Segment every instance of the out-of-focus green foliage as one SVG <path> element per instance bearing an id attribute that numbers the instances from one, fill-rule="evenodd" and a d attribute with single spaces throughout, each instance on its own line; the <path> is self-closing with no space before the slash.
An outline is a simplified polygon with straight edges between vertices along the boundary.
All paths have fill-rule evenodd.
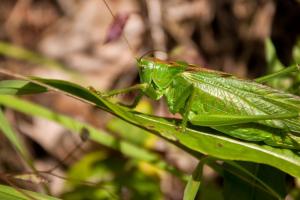
<path id="1" fill-rule="evenodd" d="M 44 65 L 44 66 L 52 68 L 62 69 L 66 68 L 63 65 L 56 61 L 42 56 L 42 55 L 39 54 L 31 51 L 6 42 L 0 41 L 0 56 L 1 54 L 3 55 L 11 58 L 27 61 L 36 64 Z"/>
<path id="2" fill-rule="evenodd" d="M 1 108 L 0 109 L 0 129 L 3 133 L 8 139 L 17 151 L 21 154 L 24 159 L 28 161 L 29 157 L 29 154 L 21 139 L 20 138 L 10 125 L 5 116 Z"/>
<path id="3" fill-rule="evenodd" d="M 120 199 L 120 195 L 124 197 L 130 197 L 130 199 L 145 199 L 154 200 L 163 198 L 160 191 L 159 181 L 159 177 L 145 174 L 140 169 L 137 161 L 122 158 L 120 155 L 101 151 L 102 152 L 97 151 L 86 155 L 78 162 L 71 167 L 69 174 L 70 181 L 68 183 L 68 192 L 63 195 L 63 199 L 77 200 L 84 199 Z M 92 186 L 83 185 L 78 179 L 93 182 Z"/>
<path id="4" fill-rule="evenodd" d="M 298 95 L 300 94 L 300 63 L 300 39 L 297 44 L 296 43 L 293 49 L 292 63 L 290 64 L 297 65 L 298 63 L 299 71 L 297 72 L 288 74 L 287 76 L 279 77 L 268 82 L 269 85 L 275 88 L 277 88 L 281 90 L 285 90 L 291 93 Z M 268 73 L 272 73 L 280 70 L 285 68 L 286 67 L 282 64 L 277 55 L 275 47 L 270 39 L 267 39 L 265 43 L 266 50 L 265 50 L 268 69 Z"/>

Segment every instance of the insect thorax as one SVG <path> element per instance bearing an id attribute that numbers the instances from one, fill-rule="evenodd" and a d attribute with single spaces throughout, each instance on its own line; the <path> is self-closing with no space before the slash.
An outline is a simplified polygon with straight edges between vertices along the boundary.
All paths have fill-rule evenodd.
<path id="1" fill-rule="evenodd" d="M 176 97 L 172 94 L 169 94 L 169 92 L 174 93 L 176 91 L 171 89 L 174 88 L 174 84 L 176 84 L 177 80 L 180 75 L 185 69 L 187 65 L 178 62 L 172 62 L 172 63 L 152 58 L 143 58 L 138 60 L 138 65 L 140 78 L 141 83 L 147 83 L 149 87 L 144 91 L 146 95 L 155 100 L 161 98 L 164 94 L 167 98 L 167 100 L 171 98 L 171 96 Z M 178 83 L 175 87 L 179 87 Z M 173 100 L 169 103 L 171 103 L 175 100 Z"/>

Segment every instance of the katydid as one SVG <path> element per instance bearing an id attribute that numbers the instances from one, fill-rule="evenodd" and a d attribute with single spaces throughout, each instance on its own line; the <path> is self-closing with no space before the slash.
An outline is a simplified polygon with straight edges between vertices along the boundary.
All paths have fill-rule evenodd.
<path id="1" fill-rule="evenodd" d="M 229 74 L 204 68 L 186 63 L 181 61 L 170 62 L 148 57 L 137 58 L 137 64 L 141 83 L 130 88 L 113 91 L 101 95 L 104 96 L 110 96 L 121 93 L 125 93 L 134 90 L 141 90 L 143 94 L 155 100 L 165 97 L 170 113 L 179 113 L 182 117 L 182 123 L 179 125 L 181 132 L 184 132 L 187 125 L 196 126 L 206 126 L 221 132 L 237 138 L 249 141 L 262 141 L 269 145 L 296 149 L 300 149 L 300 97 L 269 87 L 257 82 L 262 82 L 267 80 L 293 71 L 297 71 L 300 66 L 293 66 L 275 74 L 260 78 L 255 81 L 240 79 Z"/>
<path id="2" fill-rule="evenodd" d="M 111 91 L 102 95 L 105 97 L 140 89 L 145 95 L 155 100 L 165 97 L 169 109 L 172 114 L 180 113 L 182 117 L 182 121 L 180 126 L 183 133 L 188 122 L 192 125 L 201 126 L 207 126 L 234 137 L 250 141 L 264 141 L 268 144 L 274 146 L 282 146 L 299 149 L 298 145 L 300 133 L 300 119 L 299 115 L 300 107 L 300 97 L 280 91 L 259 83 L 253 81 L 240 79 L 225 73 L 191 65 L 182 61 L 178 62 L 169 62 L 151 58 L 140 58 L 137 62 L 141 83 L 126 89 Z M 282 140 L 276 141 L 271 138 L 264 136 L 270 132 L 282 136 Z M 296 66 L 290 68 L 296 69 Z"/>

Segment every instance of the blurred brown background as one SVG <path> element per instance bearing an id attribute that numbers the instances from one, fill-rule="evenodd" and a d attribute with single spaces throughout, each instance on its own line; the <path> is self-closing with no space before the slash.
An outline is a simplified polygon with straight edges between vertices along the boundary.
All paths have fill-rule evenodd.
<path id="1" fill-rule="evenodd" d="M 85 86 L 92 86 L 101 90 L 106 90 L 130 86 L 138 81 L 138 75 L 135 66 L 135 58 L 151 50 L 161 50 L 154 54 L 159 57 L 185 61 L 232 73 L 240 77 L 251 78 L 257 77 L 265 73 L 266 67 L 264 43 L 266 38 L 271 37 L 276 47 L 279 58 L 286 65 L 291 64 L 291 52 L 300 32 L 300 3 L 295 0 L 149 0 L 138 1 L 132 0 L 106 0 L 116 18 L 114 19 L 102 0 L 0 0 L 0 40 L 36 52 L 45 57 L 53 59 L 62 64 L 58 65 L 33 63 L 25 59 L 18 59 L 6 55 L 8 50 L 2 48 L 0 58 L 0 66 L 27 75 L 32 75 L 69 80 Z M 19 132 L 24 134 L 28 145 L 36 158 L 37 163 L 44 167 L 63 159 L 69 150 L 78 142 L 79 138 L 68 133 L 58 125 L 47 122 L 41 119 L 33 118 L 9 111 L 7 115 L 14 124 Z M 60 95 L 50 93 L 31 97 L 27 97 L 56 111 L 90 123 L 103 129 L 108 116 L 104 113 L 82 103 Z M 17 170 L 20 162 L 6 155 L 14 154 L 2 137 L 1 143 L 0 167 L 2 171 Z M 164 116 L 169 115 L 165 108 L 155 112 Z M 191 162 L 191 166 L 182 166 L 189 172 L 194 165 L 194 161 L 186 161 Z M 87 149 L 99 148 L 92 144 L 87 144 Z M 60 191 L 59 187 L 52 191 Z M 171 192 L 174 188 L 168 188 Z"/>

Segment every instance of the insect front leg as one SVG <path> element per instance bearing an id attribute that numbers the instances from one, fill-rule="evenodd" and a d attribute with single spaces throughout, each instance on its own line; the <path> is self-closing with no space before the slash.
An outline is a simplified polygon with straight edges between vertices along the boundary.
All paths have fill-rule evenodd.
<path id="1" fill-rule="evenodd" d="M 137 106 L 141 99 L 143 95 L 144 94 L 140 91 L 139 93 L 135 98 L 132 104 L 131 105 L 127 105 L 127 107 L 131 108 L 135 108 Z"/>
<path id="2" fill-rule="evenodd" d="M 108 92 L 102 93 L 101 93 L 102 95 L 100 96 L 105 97 L 111 97 L 116 95 L 129 93 L 129 92 L 137 90 L 141 90 L 141 91 L 145 90 L 148 86 L 148 84 L 144 83 L 140 84 L 137 84 L 133 86 L 126 88 L 113 90 Z"/>
<path id="3" fill-rule="evenodd" d="M 88 87 L 89 90 L 98 96 L 99 96 L 102 98 L 107 98 L 121 94 L 125 94 L 136 90 L 140 90 L 140 92 L 134 100 L 132 104 L 130 105 L 124 105 L 127 107 L 134 108 L 138 104 L 140 100 L 143 95 L 142 91 L 146 89 L 148 86 L 148 84 L 144 83 L 140 84 L 137 84 L 133 86 L 126 88 L 114 90 L 107 92 L 101 92 L 97 90 L 92 87 Z"/>

